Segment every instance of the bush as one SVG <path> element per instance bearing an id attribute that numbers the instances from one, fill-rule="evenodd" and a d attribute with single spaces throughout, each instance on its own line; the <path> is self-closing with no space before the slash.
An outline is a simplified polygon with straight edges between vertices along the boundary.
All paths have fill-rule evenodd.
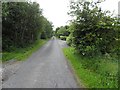
<path id="1" fill-rule="evenodd" d="M 73 38 L 71 33 L 66 39 L 68 45 L 71 46 L 72 44 L 72 40 Z"/>
<path id="2" fill-rule="evenodd" d="M 61 41 L 62 40 L 66 40 L 66 36 L 60 36 Z"/>
<path id="3" fill-rule="evenodd" d="M 77 18 L 73 21 L 74 26 L 71 31 L 73 38 L 74 36 L 72 43 L 73 41 L 74 46 L 78 52 L 82 55 L 87 56 L 94 56 L 98 53 L 99 55 L 103 54 L 103 55 L 107 53 L 109 54 L 113 52 L 115 47 L 117 47 L 117 45 L 115 43 L 117 38 L 117 31 L 118 31 L 116 27 L 118 26 L 114 23 L 118 23 L 117 22 L 116 18 L 114 18 L 109 15 L 107 15 L 108 13 L 101 10 L 102 9 L 98 7 L 97 4 L 92 3 L 88 2 L 81 1 L 79 2 L 71 2 L 71 10 L 70 15 L 71 15 Z M 70 41 L 68 37 L 68 45 Z M 81 9 L 82 8 L 84 9 Z"/>

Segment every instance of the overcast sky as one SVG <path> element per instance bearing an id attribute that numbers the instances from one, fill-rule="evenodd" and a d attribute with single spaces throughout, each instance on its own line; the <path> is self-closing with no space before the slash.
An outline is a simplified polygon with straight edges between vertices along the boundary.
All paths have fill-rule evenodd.
<path id="1" fill-rule="evenodd" d="M 35 1 L 39 3 L 41 8 L 43 9 L 43 15 L 50 21 L 54 23 L 52 24 L 56 27 L 54 28 L 64 25 L 66 25 L 67 21 L 71 19 L 70 18 L 67 14 L 68 10 L 69 12 L 69 6 L 68 8 L 69 4 L 69 1 L 71 0 L 33 0 L 31 1 Z M 101 4 L 102 9 L 107 10 L 114 11 L 115 9 L 115 14 L 119 13 L 118 12 L 118 3 L 120 0 L 107 0 Z M 93 0 L 95 1 L 97 0 Z"/>

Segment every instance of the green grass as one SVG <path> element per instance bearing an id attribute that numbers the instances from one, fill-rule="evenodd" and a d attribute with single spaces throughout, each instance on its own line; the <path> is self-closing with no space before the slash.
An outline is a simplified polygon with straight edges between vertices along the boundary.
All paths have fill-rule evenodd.
<path id="1" fill-rule="evenodd" d="M 24 60 L 28 58 L 31 54 L 37 50 L 47 42 L 49 40 L 37 40 L 39 41 L 35 41 L 37 42 L 33 44 L 28 47 L 24 48 L 16 48 L 14 51 L 10 52 L 3 52 L 2 55 L 2 62 L 4 62 L 12 59 L 19 60 Z"/>
<path id="2" fill-rule="evenodd" d="M 88 58 L 86 57 L 80 56 L 79 54 L 75 53 L 75 49 L 70 47 L 68 48 L 64 48 L 63 50 L 65 55 L 69 61 L 72 66 L 74 70 L 74 71 L 78 77 L 81 82 L 82 83 L 83 83 L 86 88 L 118 88 L 118 63 L 108 59 L 109 58 L 103 57 Z"/>

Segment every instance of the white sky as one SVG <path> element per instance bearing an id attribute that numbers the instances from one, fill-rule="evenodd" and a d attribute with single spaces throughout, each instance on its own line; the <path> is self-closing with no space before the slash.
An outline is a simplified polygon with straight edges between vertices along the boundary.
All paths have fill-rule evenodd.
<path id="1" fill-rule="evenodd" d="M 71 0 L 32 0 L 30 1 L 35 1 L 39 3 L 41 8 L 43 9 L 43 14 L 49 21 L 53 22 L 53 24 L 55 28 L 63 25 L 66 25 L 68 20 L 70 20 L 70 17 L 71 16 L 67 15 L 68 10 L 69 12 L 69 6 L 68 8 L 69 4 L 69 1 Z M 115 10 L 115 14 L 119 13 L 118 12 L 118 1 L 120 1 L 120 0 L 107 0 L 101 4 L 102 9 L 104 10 L 108 10 L 113 11 Z M 97 0 L 93 0 L 95 1 Z"/>

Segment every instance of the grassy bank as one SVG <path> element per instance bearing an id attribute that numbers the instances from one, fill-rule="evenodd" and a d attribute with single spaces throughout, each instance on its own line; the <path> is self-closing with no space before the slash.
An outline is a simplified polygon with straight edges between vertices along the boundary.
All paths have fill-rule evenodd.
<path id="1" fill-rule="evenodd" d="M 37 42 L 33 44 L 28 47 L 24 48 L 15 48 L 15 50 L 11 52 L 3 52 L 2 55 L 2 62 L 4 62 L 12 59 L 19 60 L 24 60 L 30 56 L 31 54 L 37 50 L 47 42 L 49 40 L 38 40 Z"/>
<path id="2" fill-rule="evenodd" d="M 75 72 L 82 83 L 88 88 L 118 88 L 118 63 L 114 61 L 116 61 L 117 60 L 113 60 L 116 58 L 105 57 L 107 56 L 99 57 L 91 58 L 83 57 L 76 53 L 75 52 L 74 48 L 70 48 L 71 47 L 67 48 L 64 48 L 63 50 L 65 55 L 70 62 Z"/>

